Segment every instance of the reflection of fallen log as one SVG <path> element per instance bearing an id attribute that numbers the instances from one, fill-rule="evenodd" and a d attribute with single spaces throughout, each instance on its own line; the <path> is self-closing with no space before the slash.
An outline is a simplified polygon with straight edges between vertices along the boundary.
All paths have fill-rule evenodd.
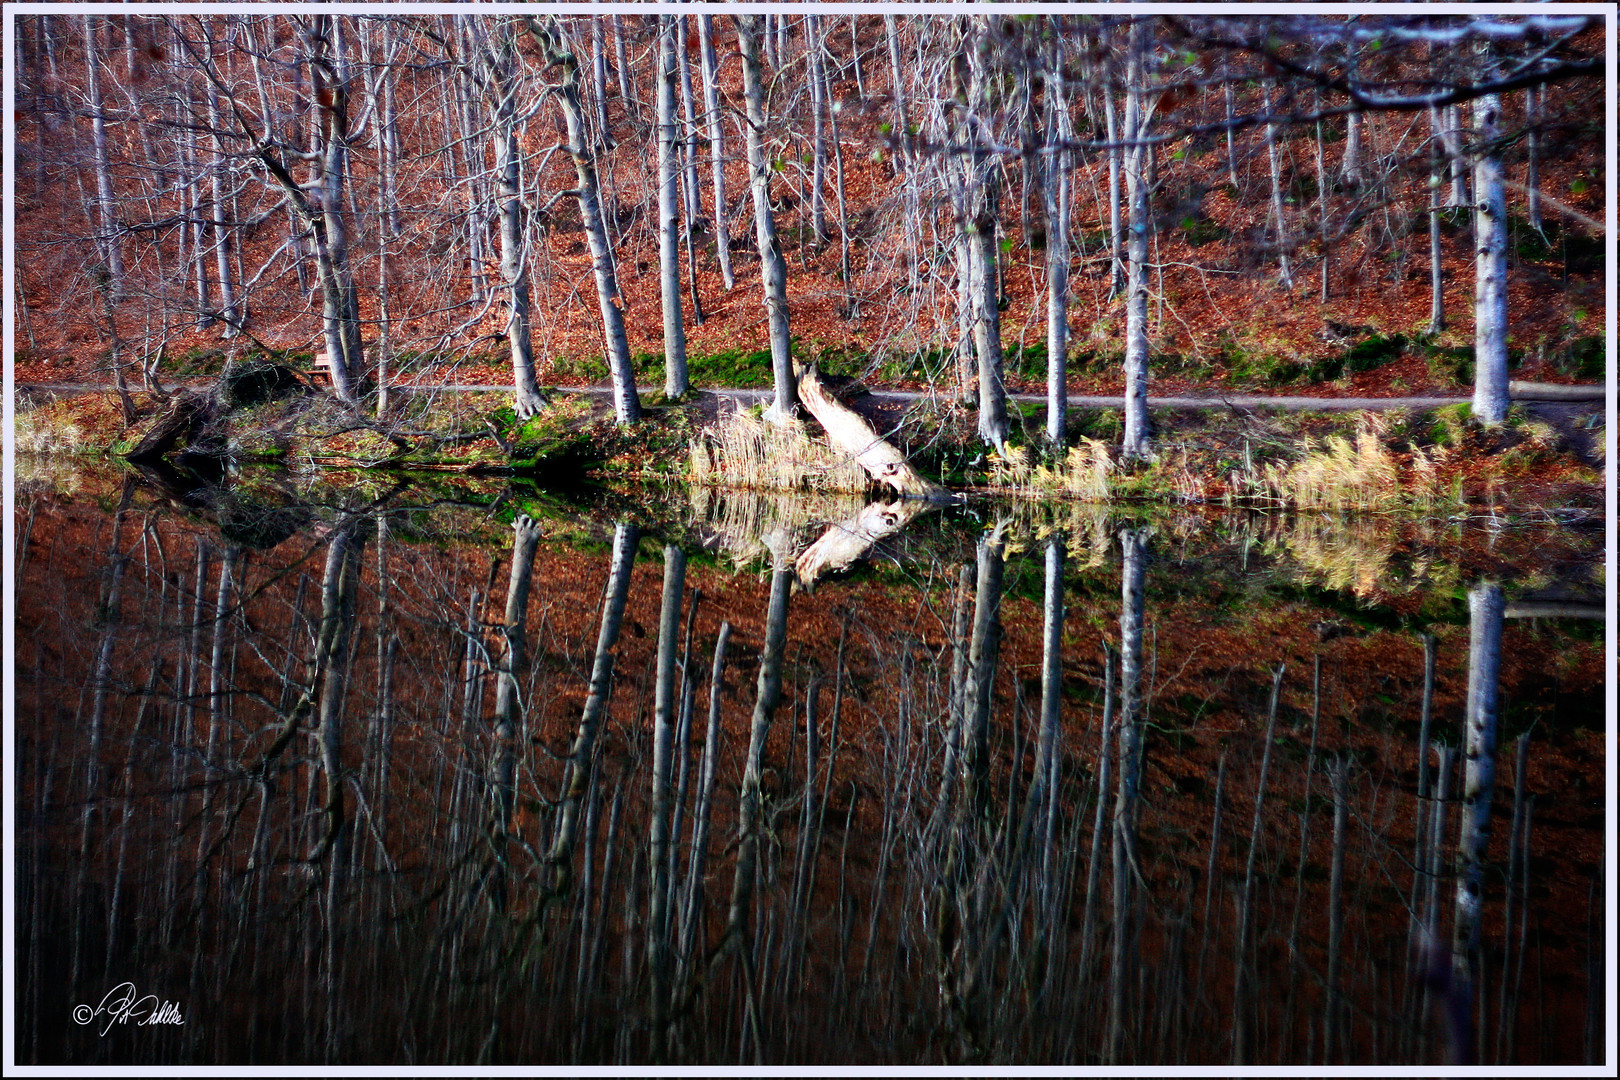
<path id="1" fill-rule="evenodd" d="M 880 436 L 866 420 L 833 397 L 815 368 L 811 366 L 805 369 L 799 380 L 800 399 L 806 408 L 822 426 L 832 447 L 853 459 L 876 481 L 907 497 L 940 501 L 952 497 L 947 490 L 927 480 L 915 471 L 900 451 Z"/>
<path id="2" fill-rule="evenodd" d="M 889 502 L 875 502 L 864 507 L 852 517 L 833 524 L 795 560 L 795 570 L 800 584 L 808 590 L 821 577 L 847 568 L 865 556 L 880 540 L 897 533 L 930 506 L 917 500 L 902 499 Z"/>

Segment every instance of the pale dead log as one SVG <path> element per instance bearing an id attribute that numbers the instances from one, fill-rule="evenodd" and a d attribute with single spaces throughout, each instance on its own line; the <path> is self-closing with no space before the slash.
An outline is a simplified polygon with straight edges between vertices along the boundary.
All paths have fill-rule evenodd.
<path id="1" fill-rule="evenodd" d="M 917 473 L 898 449 L 881 437 L 865 419 L 835 399 L 812 365 L 799 378 L 799 394 L 802 404 L 822 426 L 832 447 L 854 459 L 876 481 L 907 497 L 938 501 L 951 499 L 950 493 Z"/>

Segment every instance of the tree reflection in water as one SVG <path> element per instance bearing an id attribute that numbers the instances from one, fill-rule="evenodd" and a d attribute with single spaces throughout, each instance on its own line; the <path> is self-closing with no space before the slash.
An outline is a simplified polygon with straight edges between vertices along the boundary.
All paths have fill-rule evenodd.
<path id="1" fill-rule="evenodd" d="M 33 504 L 18 597 L 18 1048 L 21 1062 L 889 1063 L 1333 1063 L 1591 1060 L 1604 997 L 1589 961 L 1604 932 L 1582 879 L 1603 836 L 1575 789 L 1601 778 L 1600 638 L 1487 580 L 1468 589 L 1471 618 L 1447 596 L 1462 576 L 1436 564 L 1400 605 L 1415 621 L 1321 583 L 1355 558 L 1357 584 L 1398 549 L 1379 538 L 1241 520 L 1213 532 L 1083 517 L 1035 528 L 1013 510 L 983 528 L 960 510 L 921 518 L 908 503 L 797 509 L 730 502 L 653 544 L 635 524 L 517 516 L 510 530 L 468 510 L 278 508 L 313 527 L 232 540 L 124 490 L 112 514 L 67 499 Z M 181 1006 L 184 1026 L 80 1028 L 69 1013 L 124 980 Z M 770 553 L 763 580 L 716 564 L 713 552 Z M 1511 787 L 1495 781 L 1497 743 L 1516 737 Z"/>

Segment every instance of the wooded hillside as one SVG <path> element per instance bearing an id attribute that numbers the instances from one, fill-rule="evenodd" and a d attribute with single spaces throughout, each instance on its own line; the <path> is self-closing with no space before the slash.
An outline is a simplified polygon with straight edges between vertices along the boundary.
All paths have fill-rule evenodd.
<path id="1" fill-rule="evenodd" d="M 515 381 L 519 415 L 544 407 L 544 386 L 612 381 L 621 421 L 638 413 L 637 378 L 677 397 L 691 382 L 776 384 L 776 416 L 795 409 L 792 355 L 888 384 L 928 385 L 978 406 L 980 435 L 997 446 L 1006 438 L 1005 388 L 1125 392 L 1125 456 L 1147 455 L 1144 388 L 1330 382 L 1365 393 L 1474 383 L 1481 419 L 1504 406 L 1508 368 L 1544 380 L 1594 379 L 1603 371 L 1603 29 L 1598 16 L 1374 14 L 1358 16 L 640 14 L 428 16 L 379 9 L 360 15 L 223 13 L 17 16 L 16 214 L 18 379 L 97 374 L 158 389 L 248 351 L 330 360 L 336 394 L 382 412 L 391 385 Z M 1048 435 L 1063 438 L 1062 402 L 1054 394 Z"/>

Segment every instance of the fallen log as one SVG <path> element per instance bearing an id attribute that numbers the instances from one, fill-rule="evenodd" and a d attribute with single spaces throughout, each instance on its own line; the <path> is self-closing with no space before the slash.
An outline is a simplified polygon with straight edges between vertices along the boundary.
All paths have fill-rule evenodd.
<path id="1" fill-rule="evenodd" d="M 822 426 L 832 447 L 853 459 L 879 484 L 887 486 L 902 496 L 933 501 L 948 501 L 952 493 L 918 474 L 900 451 L 887 441 L 861 416 L 837 400 L 830 392 L 813 364 L 804 370 L 799 379 L 799 396 L 806 409 Z"/>
<path id="2" fill-rule="evenodd" d="M 1509 382 L 1509 394 L 1511 399 L 1517 401 L 1578 401 L 1601 400 L 1606 397 L 1606 388 L 1601 385 L 1574 385 L 1535 383 L 1515 380 Z"/>

